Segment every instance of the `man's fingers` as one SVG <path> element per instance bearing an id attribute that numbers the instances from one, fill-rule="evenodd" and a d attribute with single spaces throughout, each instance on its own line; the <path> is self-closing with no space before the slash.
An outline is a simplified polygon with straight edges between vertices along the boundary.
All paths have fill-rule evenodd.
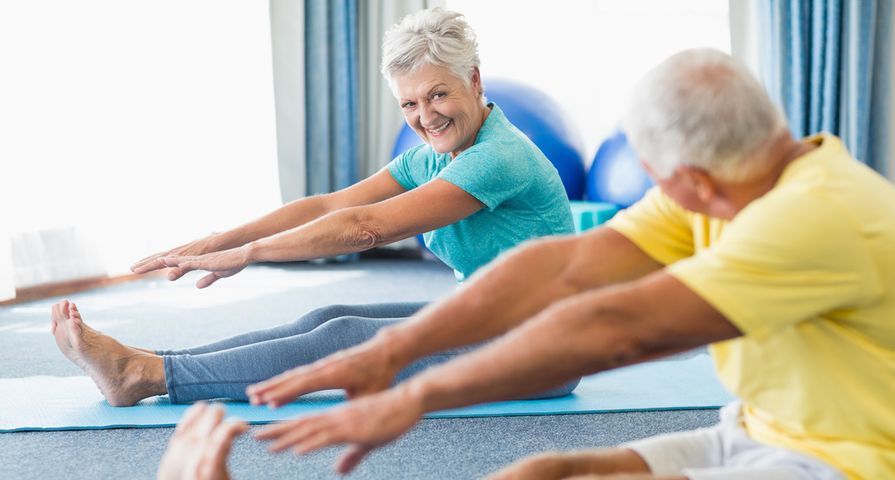
<path id="1" fill-rule="evenodd" d="M 340 444 L 345 442 L 345 438 L 337 428 L 333 425 L 321 425 L 315 433 L 307 436 L 292 449 L 297 454 L 305 454 L 326 447 Z"/>
<path id="2" fill-rule="evenodd" d="M 303 394 L 330 388 L 327 383 L 315 376 L 310 378 L 305 377 L 290 380 L 258 395 L 259 404 L 267 404 L 273 408 L 277 408 L 295 399 Z"/>
<path id="3" fill-rule="evenodd" d="M 224 414 L 224 409 L 216 405 L 206 409 L 198 420 L 193 431 L 201 438 L 208 438 L 214 430 L 222 421 Z"/>
<path id="4" fill-rule="evenodd" d="M 233 440 L 248 429 L 248 425 L 242 422 L 229 422 L 219 426 L 213 433 L 208 447 L 205 453 L 207 459 L 211 462 L 217 464 L 225 462 L 231 450 Z"/>
<path id="5" fill-rule="evenodd" d="M 200 417 L 207 407 L 207 404 L 203 402 L 199 402 L 190 407 L 185 413 L 176 427 L 174 432 L 174 436 L 179 436 L 193 427 L 193 426 Z"/>
<path id="6" fill-rule="evenodd" d="M 299 428 L 302 423 L 307 419 L 303 418 L 273 424 L 262 428 L 254 434 L 254 437 L 259 440 L 270 440 L 278 437 L 295 428 Z"/>
<path id="7" fill-rule="evenodd" d="M 337 464 L 336 469 L 338 473 L 344 475 L 351 472 L 363 459 L 371 450 L 370 448 L 358 445 L 352 445 L 345 454 L 342 455 Z"/>
<path id="8" fill-rule="evenodd" d="M 301 395 L 322 390 L 347 387 L 347 385 L 340 385 L 334 380 L 334 376 L 330 374 L 331 368 L 328 363 L 317 364 L 296 368 L 267 381 L 250 387 L 250 396 L 255 404 L 267 404 L 274 408 L 278 407 L 293 400 Z"/>
<path id="9" fill-rule="evenodd" d="M 314 420 L 298 424 L 293 428 L 285 432 L 276 438 L 274 442 L 269 447 L 270 452 L 280 452 L 303 442 L 309 437 L 318 433 L 321 427 L 321 423 L 317 421 Z"/>

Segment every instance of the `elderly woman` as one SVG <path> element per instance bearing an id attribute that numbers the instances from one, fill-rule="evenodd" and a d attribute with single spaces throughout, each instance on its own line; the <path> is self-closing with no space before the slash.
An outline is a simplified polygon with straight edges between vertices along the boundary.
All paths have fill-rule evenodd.
<path id="1" fill-rule="evenodd" d="M 492 259 L 528 238 L 573 232 L 569 205 L 556 170 L 534 144 L 509 122 L 497 105 L 485 102 L 474 33 L 460 14 L 435 8 L 406 17 L 385 35 L 383 69 L 407 122 L 426 143 L 401 154 L 379 173 L 336 193 L 300 199 L 250 223 L 144 259 L 132 268 L 138 274 L 170 266 L 169 278 L 173 281 L 192 269 L 209 271 L 196 285 L 201 289 L 224 277 L 233 276 L 251 263 L 304 260 L 362 251 L 422 233 L 429 249 L 454 270 L 461 281 Z M 400 303 L 327 307 L 310 313 L 290 324 L 269 330 L 253 332 L 197 348 L 175 351 L 153 351 L 126 346 L 86 326 L 75 305 L 64 301 L 53 308 L 52 328 L 60 351 L 90 374 L 111 405 L 128 406 L 150 396 L 168 394 L 173 403 L 223 397 L 245 399 L 246 386 L 372 338 L 380 329 L 415 314 L 424 304 Z M 448 355 L 440 355 L 414 364 L 397 376 L 400 380 Z M 574 385 L 547 394 L 567 394 Z"/>

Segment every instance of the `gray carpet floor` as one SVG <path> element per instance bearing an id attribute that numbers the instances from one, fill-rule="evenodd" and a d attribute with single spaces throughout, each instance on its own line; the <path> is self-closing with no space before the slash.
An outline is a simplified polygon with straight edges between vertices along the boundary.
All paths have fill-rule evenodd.
<path id="1" fill-rule="evenodd" d="M 414 260 L 364 260 L 348 264 L 255 266 L 201 291 L 194 288 L 195 274 L 174 283 L 159 279 L 149 279 L 68 296 L 78 303 L 86 322 L 128 344 L 151 348 L 179 348 L 206 343 L 250 330 L 282 324 L 313 308 L 330 304 L 431 300 L 449 293 L 456 287 L 451 272 L 440 263 Z M 537 452 L 607 446 L 660 433 L 702 427 L 716 422 L 717 410 L 681 411 L 425 420 L 401 440 L 373 454 L 350 477 L 362 479 L 461 479 L 481 477 L 515 460 Z M 53 432 L 31 432 L 0 434 L 0 478 L 152 478 L 172 430 L 168 428 Z M 35 375 L 83 375 L 58 352 L 49 331 L 49 308 L 57 298 L 0 308 L 0 377 L 19 377 Z M 269 454 L 263 445 L 245 437 L 237 441 L 229 462 L 235 478 L 338 478 L 331 469 L 340 449 L 329 449 L 302 457 Z"/>

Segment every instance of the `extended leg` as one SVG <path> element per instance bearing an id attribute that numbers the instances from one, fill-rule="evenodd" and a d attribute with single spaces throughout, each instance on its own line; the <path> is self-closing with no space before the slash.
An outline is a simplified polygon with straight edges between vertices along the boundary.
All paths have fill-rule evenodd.
<path id="1" fill-rule="evenodd" d="M 316 309 L 290 323 L 272 328 L 250 332 L 202 346 L 179 350 L 160 350 L 153 352 L 159 355 L 196 355 L 231 349 L 251 344 L 289 337 L 309 332 L 332 319 L 343 317 L 358 317 L 376 319 L 399 318 L 411 317 L 426 304 L 422 302 L 397 302 L 391 303 L 348 305 L 332 305 Z"/>

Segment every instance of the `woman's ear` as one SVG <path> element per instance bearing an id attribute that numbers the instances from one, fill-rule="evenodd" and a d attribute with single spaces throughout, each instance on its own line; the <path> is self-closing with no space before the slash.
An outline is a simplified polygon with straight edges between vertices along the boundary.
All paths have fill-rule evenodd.
<path id="1" fill-rule="evenodd" d="M 483 85 L 481 80 L 480 71 L 478 67 L 473 67 L 471 78 L 471 85 L 474 91 L 479 95 L 483 95 L 484 91 Z"/>

